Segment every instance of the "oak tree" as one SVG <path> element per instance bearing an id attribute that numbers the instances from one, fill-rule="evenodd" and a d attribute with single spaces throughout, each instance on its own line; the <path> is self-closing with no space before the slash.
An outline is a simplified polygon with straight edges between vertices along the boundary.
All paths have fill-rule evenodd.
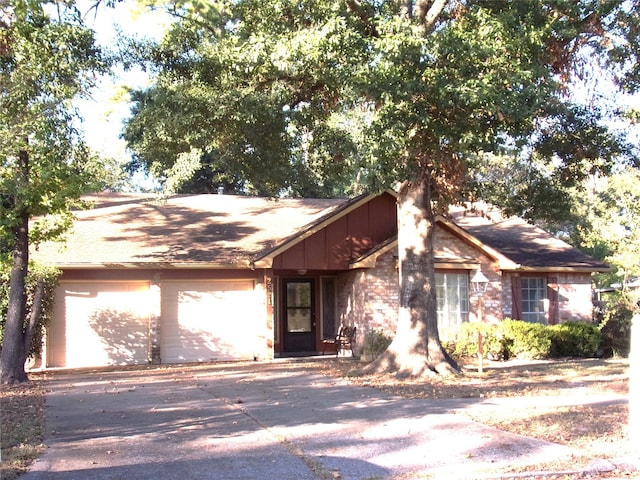
<path id="1" fill-rule="evenodd" d="M 134 107 L 125 135 L 140 164 L 163 174 L 174 187 L 198 169 L 203 158 L 217 169 L 245 181 L 245 191 L 276 194 L 296 193 L 298 177 L 316 182 L 320 191 L 338 183 L 347 193 L 395 188 L 398 193 L 399 218 L 400 304 L 397 332 L 389 348 L 369 368 L 407 375 L 456 372 L 459 368 L 441 347 L 437 327 L 433 237 L 436 216 L 469 192 L 469 168 L 485 158 L 484 153 L 517 152 L 543 163 L 557 182 L 574 183 L 584 176 L 607 168 L 623 147 L 609 131 L 597 109 L 585 109 L 566 95 L 573 73 L 582 69 L 587 59 L 616 70 L 621 84 L 631 89 L 637 69 L 632 64 L 637 53 L 638 12 L 628 1 L 562 0 L 395 0 L 298 1 L 288 0 L 239 0 L 214 2 L 180 1 L 166 5 L 177 20 L 160 44 L 137 46 L 156 78 L 151 88 L 133 93 Z"/>

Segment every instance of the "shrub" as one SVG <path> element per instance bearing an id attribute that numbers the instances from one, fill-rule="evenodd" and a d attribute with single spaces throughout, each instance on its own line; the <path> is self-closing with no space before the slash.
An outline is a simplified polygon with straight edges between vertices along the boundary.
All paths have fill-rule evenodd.
<path id="1" fill-rule="evenodd" d="M 542 324 L 509 319 L 504 319 L 498 326 L 498 335 L 502 340 L 506 353 L 505 358 L 515 357 L 523 359 L 541 359 L 549 357 L 551 352 L 551 333 L 547 326 Z"/>
<path id="2" fill-rule="evenodd" d="M 551 356 L 555 358 L 562 357 L 593 357 L 597 354 L 601 341 L 601 335 L 598 326 L 590 323 L 582 322 L 566 322 L 548 327 L 551 333 Z"/>
<path id="3" fill-rule="evenodd" d="M 53 315 L 55 290 L 61 272 L 57 269 L 30 262 L 29 268 L 29 272 L 25 281 L 25 288 L 27 292 L 27 301 L 25 319 L 25 328 L 29 320 L 33 305 L 34 294 L 36 285 L 39 279 L 44 279 L 44 293 L 42 303 L 42 311 L 34 330 L 28 356 L 32 356 L 39 357 L 42 349 L 43 335 L 43 330 Z M 9 289 L 10 265 L 5 262 L 0 262 L 0 349 L 1 347 L 9 300 Z"/>
<path id="4" fill-rule="evenodd" d="M 373 329 L 368 331 L 365 335 L 363 348 L 363 352 L 371 355 L 371 358 L 375 358 L 381 354 L 387 349 L 391 342 L 393 338 L 388 337 L 380 330 Z"/>
<path id="5" fill-rule="evenodd" d="M 597 355 L 601 342 L 601 335 L 599 329 L 596 325 L 584 322 L 568 322 L 552 326 L 518 320 L 506 319 L 497 324 L 464 323 L 454 331 L 449 331 L 448 339 L 442 343 L 447 352 L 455 358 L 477 355 L 478 347 L 478 329 L 481 328 L 483 339 L 483 349 L 484 357 L 494 360 L 506 360 L 514 357 L 522 359 L 538 359 L 564 357 L 591 357 Z"/>
<path id="6" fill-rule="evenodd" d="M 456 358 L 477 355 L 478 349 L 478 332 L 482 332 L 482 339 L 483 357 L 495 360 L 503 360 L 505 355 L 503 341 L 498 334 L 498 329 L 497 325 L 488 323 L 466 322 L 459 327 L 451 339 L 443 345 L 449 354 Z"/>
<path id="7" fill-rule="evenodd" d="M 622 298 L 615 298 L 607 303 L 607 307 L 604 311 L 599 325 L 601 334 L 600 355 L 606 357 L 628 357 L 630 350 L 630 343 L 631 327 L 633 312 Z"/>

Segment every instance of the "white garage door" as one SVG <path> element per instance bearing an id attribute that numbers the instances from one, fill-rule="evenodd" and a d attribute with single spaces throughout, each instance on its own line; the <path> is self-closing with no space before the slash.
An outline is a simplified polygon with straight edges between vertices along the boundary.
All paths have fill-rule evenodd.
<path id="1" fill-rule="evenodd" d="M 201 362 L 223 360 L 250 359 L 260 351 L 259 343 L 265 330 L 263 324 L 264 315 L 260 315 L 260 303 L 251 280 L 242 281 L 196 281 L 164 282 L 162 286 L 162 320 L 160 330 L 162 363 Z"/>
<path id="2" fill-rule="evenodd" d="M 56 292 L 56 302 L 54 318 L 48 330 L 47 343 L 47 362 L 49 366 L 66 367 L 88 367 L 121 364 L 134 364 L 147 363 L 149 355 L 149 282 L 62 282 Z"/>

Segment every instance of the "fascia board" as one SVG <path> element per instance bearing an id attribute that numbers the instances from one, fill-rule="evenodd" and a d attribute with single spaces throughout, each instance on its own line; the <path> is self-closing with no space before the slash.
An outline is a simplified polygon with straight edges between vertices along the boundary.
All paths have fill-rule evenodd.
<path id="1" fill-rule="evenodd" d="M 64 270 L 77 270 L 100 269 L 123 270 L 127 269 L 131 270 L 136 269 L 210 269 L 221 270 L 226 269 L 237 270 L 252 269 L 250 262 L 246 261 L 235 263 L 228 263 L 222 264 L 212 263 L 180 262 L 125 262 L 103 263 L 63 263 L 55 264 L 55 267 Z"/>
<path id="2" fill-rule="evenodd" d="M 505 270 L 517 270 L 520 266 L 494 248 L 487 245 L 474 236 L 469 233 L 465 230 L 454 223 L 439 215 L 436 218 L 436 222 L 440 224 L 465 241 L 482 252 L 487 256 L 498 263 L 500 269 Z"/>

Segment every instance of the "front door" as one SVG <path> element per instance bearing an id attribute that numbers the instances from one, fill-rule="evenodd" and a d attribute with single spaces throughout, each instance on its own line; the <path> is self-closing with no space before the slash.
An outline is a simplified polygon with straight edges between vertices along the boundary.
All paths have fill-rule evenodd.
<path id="1" fill-rule="evenodd" d="M 315 329 L 316 325 L 314 303 L 314 282 L 310 279 L 292 279 L 284 281 L 284 351 L 288 353 L 296 353 L 311 352 L 315 351 Z"/>

